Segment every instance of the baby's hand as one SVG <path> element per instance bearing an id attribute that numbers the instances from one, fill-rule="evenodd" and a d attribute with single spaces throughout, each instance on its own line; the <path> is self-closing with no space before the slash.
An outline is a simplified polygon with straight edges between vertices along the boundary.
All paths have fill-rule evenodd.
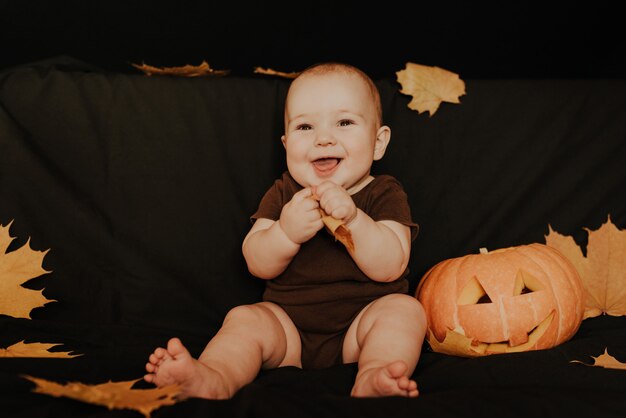
<path id="1" fill-rule="evenodd" d="M 314 194 L 319 200 L 320 207 L 329 215 L 337 219 L 342 220 L 346 225 L 356 217 L 357 211 L 356 205 L 348 192 L 342 187 L 330 181 L 326 181 L 313 188 Z"/>
<path id="2" fill-rule="evenodd" d="M 319 211 L 319 204 L 312 196 L 312 192 L 310 188 L 305 188 L 295 194 L 289 202 L 282 209 L 279 221 L 280 226 L 289 239 L 297 244 L 301 244 L 312 238 L 324 225 L 321 219 L 321 215 Z"/>

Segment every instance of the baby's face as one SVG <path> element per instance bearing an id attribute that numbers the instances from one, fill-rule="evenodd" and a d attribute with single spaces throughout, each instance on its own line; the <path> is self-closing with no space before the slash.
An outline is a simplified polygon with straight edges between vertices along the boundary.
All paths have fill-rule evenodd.
<path id="1" fill-rule="evenodd" d="M 304 187 L 317 185 L 324 181 L 329 180 L 344 187 L 348 192 L 358 190 L 360 186 L 369 176 L 373 161 L 383 156 L 374 154 L 379 127 L 376 110 L 372 96 L 365 82 L 354 74 L 334 73 L 332 74 L 313 74 L 294 81 L 288 96 L 285 117 L 286 132 L 282 139 L 285 147 L 288 169 L 296 181 Z"/>

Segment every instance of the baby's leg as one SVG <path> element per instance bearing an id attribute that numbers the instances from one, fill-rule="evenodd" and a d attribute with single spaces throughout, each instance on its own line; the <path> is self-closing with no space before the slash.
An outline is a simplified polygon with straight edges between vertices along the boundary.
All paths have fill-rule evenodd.
<path id="1" fill-rule="evenodd" d="M 419 359 L 426 330 L 426 317 L 421 304 L 414 298 L 408 295 L 392 294 L 383 297 L 371 303 L 358 315 L 349 329 L 344 341 L 343 354 L 344 362 L 354 362 L 358 360 L 359 369 L 351 395 L 357 397 L 380 396 L 401 396 L 414 397 L 418 396 L 417 383 L 410 378 Z"/>
<path id="2" fill-rule="evenodd" d="M 300 366 L 300 341 L 298 332 L 289 318 L 281 308 L 273 304 L 265 302 L 237 307 L 231 310 L 226 317 L 222 327 L 207 345 L 197 360 L 189 352 L 176 337 L 168 342 L 167 349 L 158 348 L 150 355 L 146 368 L 145 380 L 160 386 L 176 383 L 181 386 L 181 398 L 194 397 L 213 399 L 224 399 L 232 397 L 240 388 L 254 379 L 261 368 L 273 368 L 285 365 Z"/>

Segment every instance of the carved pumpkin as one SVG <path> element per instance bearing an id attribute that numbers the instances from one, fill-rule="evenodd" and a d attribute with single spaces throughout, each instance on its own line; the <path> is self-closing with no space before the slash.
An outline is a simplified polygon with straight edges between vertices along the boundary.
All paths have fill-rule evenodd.
<path id="1" fill-rule="evenodd" d="M 584 309 L 582 282 L 574 266 L 557 250 L 542 244 L 532 244 L 502 249 L 445 260 L 432 267 L 421 279 L 415 295 L 425 308 L 428 320 L 427 340 L 434 351 L 461 356 L 470 357 L 499 353 L 527 351 L 551 348 L 568 340 L 576 333 L 582 321 Z"/>

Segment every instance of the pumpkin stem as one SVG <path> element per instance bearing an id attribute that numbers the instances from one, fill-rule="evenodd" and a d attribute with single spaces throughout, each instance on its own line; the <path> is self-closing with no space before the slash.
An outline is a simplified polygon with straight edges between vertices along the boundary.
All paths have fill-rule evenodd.
<path id="1" fill-rule="evenodd" d="M 488 249 L 484 247 L 482 247 L 479 249 L 480 253 L 481 254 L 488 254 Z"/>

